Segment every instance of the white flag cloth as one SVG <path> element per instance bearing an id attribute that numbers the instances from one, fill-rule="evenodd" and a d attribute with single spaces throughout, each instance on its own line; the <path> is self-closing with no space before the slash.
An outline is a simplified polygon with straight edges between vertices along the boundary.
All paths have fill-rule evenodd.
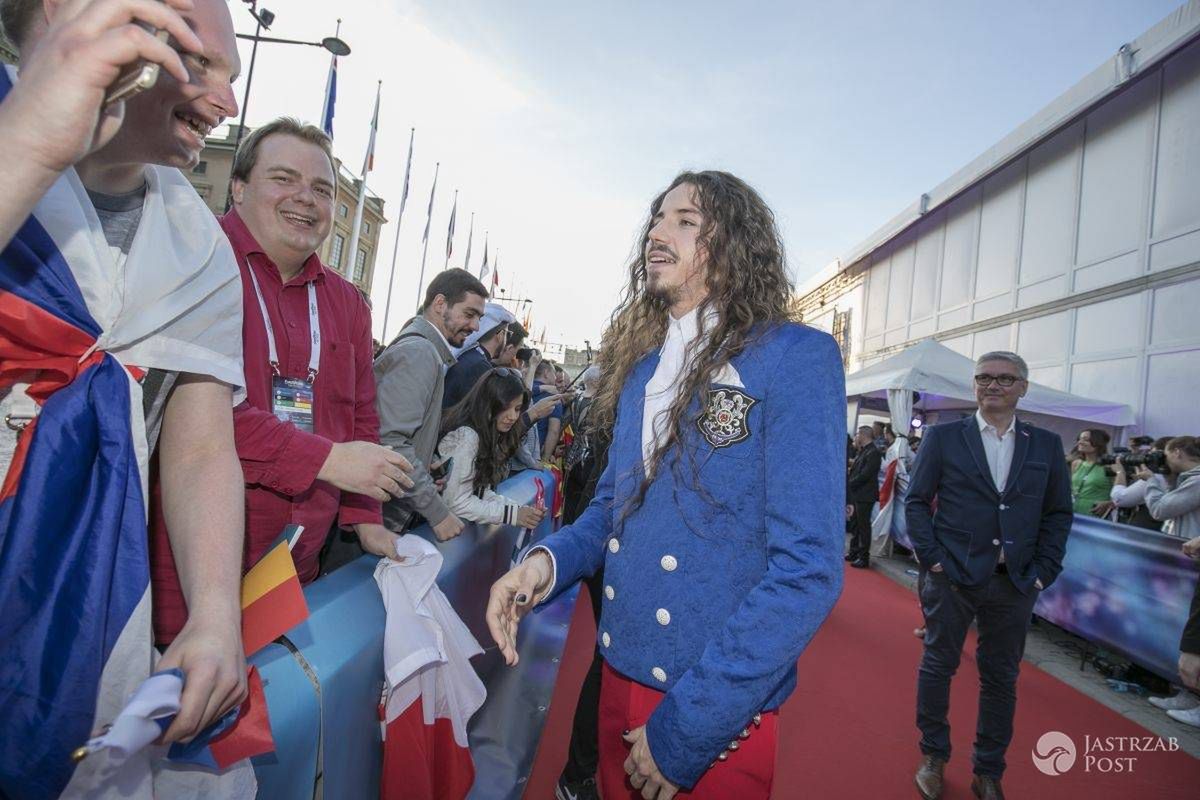
<path id="1" fill-rule="evenodd" d="M 468 660 L 484 651 L 455 612 L 435 582 L 444 558 L 434 545 L 421 537 L 409 534 L 397 541 L 397 553 L 404 561 L 381 559 L 374 574 L 382 595 L 386 613 L 384 652 L 386 710 L 384 724 L 396 720 L 414 701 L 422 700 L 425 725 L 432 725 L 437 718 L 450 719 L 456 744 L 467 748 L 467 723 L 486 699 L 486 690 Z"/>
<path id="2" fill-rule="evenodd" d="M 147 187 L 141 220 L 123 268 L 107 244 L 99 218 L 74 168 L 66 171 L 37 204 L 34 215 L 58 246 L 71 268 L 88 309 L 102 330 L 97 349 L 109 352 L 125 365 L 209 375 L 235 387 L 235 405 L 245 397 L 242 367 L 242 287 L 236 259 L 227 238 L 190 183 L 175 169 L 148 165 L 145 170 Z"/>

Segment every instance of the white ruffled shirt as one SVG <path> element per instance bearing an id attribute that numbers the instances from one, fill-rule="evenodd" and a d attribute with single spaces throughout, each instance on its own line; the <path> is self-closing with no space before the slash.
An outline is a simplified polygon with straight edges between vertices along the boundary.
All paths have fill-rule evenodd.
<path id="1" fill-rule="evenodd" d="M 677 397 L 686 376 L 693 366 L 688 356 L 688 348 L 703 335 L 707 335 L 716 326 L 719 316 L 716 308 L 710 308 L 704 318 L 703 331 L 700 324 L 700 312 L 698 307 L 678 318 L 668 315 L 668 328 L 655 372 L 645 387 L 645 400 L 641 440 L 644 465 L 648 472 L 654 452 L 668 434 L 669 409 Z M 744 388 L 736 369 L 728 363 L 713 379 L 714 383 Z M 703 346 L 697 343 L 696 349 Z"/>

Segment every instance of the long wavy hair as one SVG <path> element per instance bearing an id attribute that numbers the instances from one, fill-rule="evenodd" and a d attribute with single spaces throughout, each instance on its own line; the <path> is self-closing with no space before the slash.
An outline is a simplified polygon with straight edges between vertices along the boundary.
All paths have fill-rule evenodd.
<path id="1" fill-rule="evenodd" d="M 480 442 L 474 465 L 473 492 L 481 497 L 485 488 L 493 488 L 508 476 L 508 462 L 520 446 L 519 422 L 504 434 L 497 429 L 496 421 L 501 412 L 517 398 L 521 398 L 521 412 L 528 408 L 530 398 L 523 381 L 509 368 L 493 368 L 483 375 L 461 401 L 444 412 L 439 437 L 464 426 L 469 427 L 477 433 Z"/>
<path id="2" fill-rule="evenodd" d="M 666 436 L 651 457 L 647 475 L 626 514 L 641 506 L 651 479 L 667 453 L 683 441 L 684 426 L 696 423 L 703 412 L 705 393 L 714 378 L 751 340 L 778 323 L 792 320 L 789 301 L 791 288 L 785 267 L 784 248 L 773 213 L 754 189 L 737 177 L 722 171 L 683 172 L 653 201 L 639 239 L 637 250 L 628 266 L 628 278 L 621 303 L 611 316 L 598 359 L 602 380 L 591 411 L 593 425 L 601 429 L 612 429 L 622 388 L 637 362 L 663 344 L 668 323 L 669 300 L 647 291 L 646 246 L 653 223 L 668 192 L 683 184 L 692 185 L 703 220 L 697 252 L 703 260 L 707 295 L 698 308 L 700 320 L 715 311 L 715 324 L 688 346 L 684 362 L 692 365 L 669 412 Z"/>

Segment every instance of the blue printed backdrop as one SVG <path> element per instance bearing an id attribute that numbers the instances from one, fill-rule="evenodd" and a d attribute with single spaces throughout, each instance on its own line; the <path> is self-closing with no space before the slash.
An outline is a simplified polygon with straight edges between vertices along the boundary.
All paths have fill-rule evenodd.
<path id="1" fill-rule="evenodd" d="M 1178 646 L 1200 570 L 1196 562 L 1181 554 L 1182 539 L 1143 529 L 1122 525 L 1092 517 L 1076 515 L 1069 540 L 1062 575 L 1043 593 L 1034 609 L 1036 614 L 1088 640 L 1119 653 L 1168 680 L 1177 680 Z"/>
<path id="2" fill-rule="evenodd" d="M 1120 654 L 1168 680 L 1177 681 L 1178 646 L 1200 571 L 1200 565 L 1183 555 L 1181 538 L 1088 516 L 1075 515 L 1062 572 L 1054 584 L 1042 593 L 1035 607 L 1035 614 L 1089 641 Z M 906 529 L 903 497 L 898 497 L 892 521 L 892 537 L 899 545 L 912 550 Z"/>

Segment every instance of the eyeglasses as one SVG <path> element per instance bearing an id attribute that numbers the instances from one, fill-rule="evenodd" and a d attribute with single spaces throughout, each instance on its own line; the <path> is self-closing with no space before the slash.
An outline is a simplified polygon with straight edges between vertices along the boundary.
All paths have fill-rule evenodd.
<path id="1" fill-rule="evenodd" d="M 990 385 L 993 381 L 1001 387 L 1006 388 L 1012 387 L 1015 383 L 1024 379 L 1017 376 L 1007 374 L 1001 375 L 994 375 L 983 373 L 974 376 L 974 380 L 977 386 L 984 388 Z"/>

